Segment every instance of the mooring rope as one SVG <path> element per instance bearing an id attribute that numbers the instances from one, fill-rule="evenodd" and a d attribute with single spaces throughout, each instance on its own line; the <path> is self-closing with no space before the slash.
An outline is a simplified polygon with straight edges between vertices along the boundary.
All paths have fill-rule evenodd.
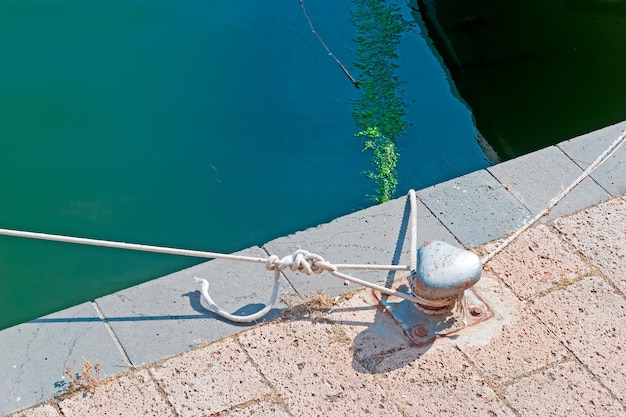
<path id="1" fill-rule="evenodd" d="M 168 254 L 182 256 L 212 259 L 221 259 L 246 262 L 263 263 L 267 264 L 268 258 L 256 257 L 186 249 L 122 242 L 78 237 L 63 235 L 0 228 L 0 235 L 32 239 L 76 244 L 148 252 Z M 408 270 L 409 266 L 399 265 L 382 265 L 360 264 L 335 264 L 336 269 L 363 270 Z"/>
<path id="2" fill-rule="evenodd" d="M 332 53 L 330 49 L 316 30 L 305 8 L 303 0 L 299 0 L 300 6 L 303 13 L 313 34 L 315 35 L 320 43 L 326 51 L 334 60 L 340 68 L 349 79 L 356 88 L 360 88 L 360 84 L 350 73 L 347 69 L 336 56 Z"/>
<path id="3" fill-rule="evenodd" d="M 230 314 L 217 305 L 212 299 L 208 291 L 210 283 L 205 279 L 195 277 L 196 281 L 202 282 L 202 294 L 208 305 L 208 309 L 214 313 L 228 320 L 236 322 L 250 322 L 260 319 L 272 309 L 277 299 L 280 276 L 280 272 L 288 268 L 294 272 L 300 272 L 306 275 L 317 274 L 327 272 L 338 278 L 380 291 L 382 293 L 399 297 L 415 303 L 421 300 L 417 297 L 356 278 L 338 271 L 338 267 L 346 267 L 346 265 L 335 265 L 326 261 L 319 255 L 300 249 L 295 251 L 293 255 L 286 256 L 282 259 L 275 255 L 266 258 L 266 269 L 275 271 L 275 277 L 271 297 L 263 309 L 254 314 L 243 316 Z M 380 265 L 350 264 L 350 269 L 372 269 L 379 270 L 388 268 L 398 270 L 408 270 L 408 266 L 394 265 Z"/>
<path id="4" fill-rule="evenodd" d="M 417 268 L 417 199 L 415 191 L 416 190 L 410 189 L 408 193 L 408 197 L 410 201 L 411 234 L 410 255 L 410 260 L 409 271 L 415 271 Z"/>
<path id="5" fill-rule="evenodd" d="M 396 296 L 414 302 L 419 302 L 419 298 L 350 276 L 339 271 L 339 269 L 364 270 L 409 270 L 409 266 L 401 265 L 345 264 L 333 264 L 324 260 L 321 256 L 301 249 L 297 250 L 291 255 L 280 258 L 275 255 L 265 258 L 175 248 L 86 238 L 9 229 L 0 229 L 0 235 L 77 244 L 138 251 L 160 253 L 201 258 L 221 259 L 246 262 L 265 263 L 266 269 L 275 271 L 274 284 L 270 300 L 263 309 L 256 313 L 246 316 L 233 315 L 225 311 L 214 302 L 208 293 L 209 283 L 204 279 L 195 277 L 196 280 L 202 283 L 202 294 L 208 304 L 209 310 L 226 319 L 237 322 L 249 322 L 257 320 L 269 312 L 277 300 L 280 272 L 288 268 L 292 271 L 299 272 L 309 275 L 313 273 L 318 274 L 326 271 L 340 279 L 371 288 L 386 294 Z"/>
<path id="6" fill-rule="evenodd" d="M 275 272 L 272 294 L 269 301 L 264 308 L 253 314 L 245 316 L 234 315 L 225 311 L 216 304 L 209 295 L 209 281 L 196 277 L 197 281 L 202 283 L 201 292 L 208 305 L 210 311 L 228 320 L 236 322 L 249 322 L 258 320 L 268 313 L 274 306 L 277 298 L 281 272 L 288 268 L 294 272 L 300 272 L 307 275 L 327 272 L 340 279 L 373 289 L 385 294 L 396 296 L 418 304 L 424 301 L 421 297 L 404 293 L 356 278 L 339 271 L 341 269 L 362 270 L 415 271 L 417 267 L 417 197 L 415 191 L 411 189 L 408 193 L 411 223 L 410 265 L 341 264 L 334 264 L 327 261 L 319 255 L 300 249 L 290 255 L 280 258 L 274 254 L 266 258 L 157 246 L 44 233 L 7 229 L 0 229 L 0 235 L 77 244 L 129 250 L 160 253 L 201 258 L 220 259 L 247 262 L 264 263 L 267 270 Z M 520 228 L 481 260 L 483 266 L 504 249 L 533 224 L 557 204 L 574 188 L 618 150 L 626 141 L 626 132 L 623 132 L 576 180 L 550 201 L 547 207 Z M 464 309 L 464 299 L 460 298 L 461 305 Z"/>
<path id="7" fill-rule="evenodd" d="M 481 259 L 483 265 L 490 261 L 494 256 L 503 250 L 548 212 L 555 206 L 581 182 L 586 178 L 603 163 L 615 153 L 626 141 L 626 131 L 623 131 L 618 137 L 601 155 L 566 188 L 561 191 L 557 196 L 550 201 L 546 208 L 541 211 L 506 239 L 496 248 Z"/>

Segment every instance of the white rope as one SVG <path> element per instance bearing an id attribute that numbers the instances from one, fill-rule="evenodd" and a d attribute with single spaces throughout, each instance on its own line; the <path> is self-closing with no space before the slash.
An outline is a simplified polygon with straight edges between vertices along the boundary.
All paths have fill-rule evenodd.
<path id="1" fill-rule="evenodd" d="M 551 200 L 545 209 L 544 209 L 526 223 L 504 241 L 495 249 L 481 259 L 483 265 L 490 261 L 494 256 L 503 250 L 525 231 L 529 228 L 547 213 L 565 197 L 572 190 L 618 150 L 626 141 L 626 132 L 625 130 L 587 169 L 566 188 L 561 191 L 556 197 Z"/>
<path id="2" fill-rule="evenodd" d="M 208 309 L 214 313 L 230 321 L 244 323 L 255 321 L 260 319 L 270 312 L 276 301 L 278 293 L 280 276 L 280 270 L 276 268 L 274 283 L 270 300 L 265 306 L 265 307 L 256 313 L 244 316 L 240 316 L 228 313 L 222 309 L 213 301 L 208 292 L 209 286 L 209 282 L 205 279 L 195 277 L 195 280 L 202 283 L 201 290 L 202 295 L 208 304 Z"/>
<path id="3" fill-rule="evenodd" d="M 417 199 L 415 191 L 411 189 L 408 194 L 408 197 L 410 201 L 411 232 L 410 259 L 409 271 L 417 271 Z"/>
<path id="4" fill-rule="evenodd" d="M 148 252 L 170 254 L 174 255 L 212 259 L 222 259 L 247 262 L 262 263 L 267 263 L 268 258 L 255 257 L 185 249 L 148 245 L 96 239 L 69 236 L 65 235 L 52 234 L 0 228 L 0 235 L 16 237 L 59 242 L 112 248 Z M 402 265 L 380 265 L 358 264 L 338 264 L 334 265 L 337 269 L 364 270 L 408 270 L 410 266 Z"/>
<path id="5" fill-rule="evenodd" d="M 138 251 L 161 253 L 184 256 L 215 259 L 225 259 L 239 261 L 265 263 L 266 259 L 262 258 L 236 255 L 202 251 L 147 245 L 104 240 L 76 237 L 62 235 L 42 233 L 7 229 L 0 229 L 0 235 L 68 243 L 122 249 Z"/>
<path id="6" fill-rule="evenodd" d="M 326 261 L 320 256 L 304 250 L 299 250 L 281 259 L 275 255 L 265 258 L 165 247 L 77 237 L 62 235 L 6 229 L 0 229 L 0 235 L 77 244 L 139 251 L 160 253 L 201 258 L 220 259 L 248 262 L 264 263 L 267 269 L 276 271 L 272 293 L 270 300 L 263 309 L 253 314 L 245 316 L 239 316 L 228 313 L 221 308 L 213 301 L 208 292 L 209 284 L 206 280 L 195 277 L 196 280 L 202 283 L 202 288 L 201 292 L 208 305 L 209 310 L 226 319 L 237 322 L 249 322 L 258 320 L 269 312 L 275 304 L 278 293 L 280 272 L 287 268 L 295 272 L 299 272 L 309 275 L 313 273 L 319 274 L 325 271 L 338 278 L 380 291 L 386 294 L 393 295 L 415 302 L 419 301 L 416 297 L 356 278 L 338 271 L 340 269 L 365 270 L 409 270 L 410 266 L 402 265 L 337 264 L 332 264 Z"/>
<path id="7" fill-rule="evenodd" d="M 279 284 L 280 272 L 286 269 L 289 269 L 294 272 L 300 272 L 307 275 L 316 274 L 327 272 L 338 278 L 377 290 L 383 293 L 400 297 L 415 303 L 419 301 L 419 299 L 408 294 L 403 293 L 347 275 L 338 271 L 336 265 L 326 261 L 319 255 L 300 249 L 298 249 L 291 255 L 286 256 L 282 259 L 275 255 L 271 255 L 266 261 L 266 269 L 275 271 L 275 277 L 273 289 L 270 299 L 262 310 L 254 314 L 243 316 L 239 316 L 231 314 L 222 309 L 213 301 L 208 292 L 209 284 L 207 280 L 195 277 L 197 281 L 202 282 L 202 294 L 208 305 L 208 309 L 214 313 L 228 320 L 239 322 L 250 322 L 258 320 L 267 314 L 273 307 L 277 298 Z M 349 265 L 361 269 L 369 269 L 369 265 Z"/>

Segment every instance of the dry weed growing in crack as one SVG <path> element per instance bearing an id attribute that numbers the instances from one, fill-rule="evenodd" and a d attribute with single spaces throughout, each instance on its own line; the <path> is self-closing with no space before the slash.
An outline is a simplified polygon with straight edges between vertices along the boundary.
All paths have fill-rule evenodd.
<path id="1" fill-rule="evenodd" d="M 283 311 L 283 318 L 287 320 L 292 320 L 305 318 L 309 318 L 317 320 L 323 320 L 326 315 L 331 311 L 331 309 L 340 303 L 351 298 L 358 290 L 347 292 L 337 297 L 331 298 L 327 296 L 323 290 L 319 290 L 314 293 L 308 295 L 305 301 L 301 303 L 295 303 L 292 301 L 283 300 L 289 307 Z"/>
<path id="2" fill-rule="evenodd" d="M 291 320 L 305 318 L 309 318 L 322 319 L 324 315 L 328 313 L 335 304 L 334 300 L 328 297 L 323 290 L 319 290 L 314 293 L 309 295 L 305 301 L 298 304 L 293 303 L 288 304 L 288 308 L 284 310 L 283 315 L 284 319 Z"/>
<path id="3" fill-rule="evenodd" d="M 99 363 L 92 364 L 87 359 L 83 358 L 83 364 L 80 369 L 80 373 L 73 373 L 73 368 L 69 366 L 65 367 L 65 374 L 69 377 L 68 392 L 73 392 L 75 391 L 86 390 L 91 392 L 101 383 L 100 376 L 101 367 Z M 92 370 L 94 371 L 94 375 L 92 375 Z"/>

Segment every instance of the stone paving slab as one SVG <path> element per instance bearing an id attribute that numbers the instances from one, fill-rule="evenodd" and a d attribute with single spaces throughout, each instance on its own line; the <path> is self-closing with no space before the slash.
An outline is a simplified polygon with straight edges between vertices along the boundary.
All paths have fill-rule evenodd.
<path id="1" fill-rule="evenodd" d="M 531 217 L 531 213 L 486 170 L 481 170 L 458 178 L 441 183 L 417 192 L 418 196 L 423 202 L 465 247 L 470 248 L 495 240 L 519 228 Z"/>
<path id="2" fill-rule="evenodd" d="M 626 121 L 609 126 L 561 143 L 556 145 L 562 150 L 576 163 L 584 170 L 616 140 L 626 129 Z M 621 147 L 614 155 L 591 174 L 591 178 L 595 181 L 613 196 L 621 195 L 626 193 L 626 160 L 626 147 Z"/>
<path id="3" fill-rule="evenodd" d="M 505 184 L 509 191 L 534 215 L 546 208 L 552 199 L 579 177 L 583 170 L 570 159 L 560 148 L 552 146 L 491 167 L 487 169 L 500 183 Z M 543 220 L 550 220 L 563 215 L 572 213 L 612 197 L 591 178 L 586 178 L 557 205 L 551 211 Z"/>
<path id="4" fill-rule="evenodd" d="M 515 416 L 514 412 L 499 398 L 494 390 L 482 379 L 480 375 L 462 353 L 455 349 L 431 349 L 428 353 L 423 355 L 406 366 L 397 368 L 381 376 L 381 385 L 391 395 L 405 415 L 414 416 L 490 416 Z"/>
<path id="5" fill-rule="evenodd" d="M 68 379 L 65 375 L 65 366 L 70 366 L 76 370 L 80 369 L 84 359 L 102 364 L 102 376 L 115 374 L 128 369 L 105 327 L 90 303 L 84 303 L 27 323 L 15 326 L 0 332 L 0 390 L 4 395 L 0 396 L 0 416 L 18 409 L 47 400 L 57 393 L 66 389 Z"/>
<path id="6" fill-rule="evenodd" d="M 626 301 L 623 294 L 618 293 L 600 277 L 591 276 L 566 287 L 539 298 L 531 304 L 533 311 L 575 356 L 590 369 L 592 373 L 622 401 L 626 403 L 626 356 L 624 352 L 626 344 Z"/>
<path id="7" fill-rule="evenodd" d="M 558 219 L 554 224 L 559 231 L 589 260 L 602 271 L 605 276 L 624 293 L 626 293 L 626 237 L 626 197 L 613 199 L 605 204 L 598 205 L 587 209 L 574 216 Z"/>
<path id="8" fill-rule="evenodd" d="M 373 413 L 389 416 L 402 416 L 392 400 L 375 381 L 373 376 L 359 363 L 353 359 L 350 347 L 352 342 L 340 326 L 313 320 L 301 320 L 261 327 L 240 334 L 239 339 L 249 354 L 252 360 L 256 363 L 284 401 L 293 416 L 309 417 L 314 409 L 316 415 L 365 415 Z"/>
<path id="9" fill-rule="evenodd" d="M 266 271 L 264 264 L 213 260 L 125 290 L 97 299 L 97 304 L 107 319 L 133 365 L 139 365 L 156 361 L 238 332 L 257 323 L 239 324 L 230 322 L 203 308 L 200 294 L 200 285 L 193 277 L 206 278 L 211 285 L 209 291 L 214 301 L 226 311 L 241 315 L 257 312 L 269 300 L 275 273 Z M 261 248 L 253 247 L 236 254 L 262 258 L 268 256 Z M 286 305 L 279 301 L 272 312 L 260 321 L 275 319 Z M 281 285 L 281 295 L 294 292 L 283 279 Z"/>
<path id="10" fill-rule="evenodd" d="M 243 348 L 233 339 L 227 339 L 168 360 L 158 366 L 151 367 L 150 371 L 161 386 L 167 397 L 179 416 L 188 417 L 199 417 L 227 410 L 234 406 L 245 403 L 260 397 L 266 397 L 272 393 L 272 389 L 266 382 L 263 376 L 252 363 Z"/>
<path id="11" fill-rule="evenodd" d="M 599 417 L 624 415 L 624 407 L 576 361 L 568 361 L 521 379 L 507 388 L 504 397 L 522 416 L 529 417 L 534 416 L 541 417 L 545 416 L 558 417 Z"/>
<path id="12" fill-rule="evenodd" d="M 381 205 L 374 206 L 334 220 L 329 223 L 267 242 L 264 247 L 269 253 L 282 257 L 291 254 L 299 248 L 318 254 L 331 263 L 368 264 L 399 264 L 408 265 L 410 261 L 410 214 L 406 196 Z M 308 276 L 285 269 L 284 274 L 299 293 L 304 297 L 322 288 L 328 296 L 337 296 L 355 286 L 346 287 L 343 281 L 328 274 Z M 428 240 L 441 240 L 458 246 L 459 242 L 422 203 L 418 201 L 418 245 Z M 342 271 L 369 282 L 385 282 L 389 279 L 393 280 L 393 275 L 386 271 L 362 271 Z"/>
<path id="13" fill-rule="evenodd" d="M 147 370 L 140 370 L 113 380 L 89 392 L 73 396 L 58 403 L 64 417 L 105 416 L 119 416 L 130 417 L 151 415 L 156 416 L 176 416 L 169 405 L 161 396 L 159 389 Z"/>
<path id="14" fill-rule="evenodd" d="M 489 348 L 472 343 L 458 343 L 458 348 L 469 357 L 482 373 L 492 381 L 505 384 L 519 377 L 549 366 L 568 357 L 568 351 L 540 321 L 516 300 L 518 304 L 516 313 L 513 320 L 502 326 L 489 342 Z"/>
<path id="15" fill-rule="evenodd" d="M 578 253 L 550 226 L 544 224 L 540 224 L 531 228 L 517 239 L 489 263 L 486 268 L 494 273 L 510 287 L 517 297 L 523 300 L 531 298 L 577 278 L 590 274 L 592 269 Z M 500 242 L 495 242 L 484 246 L 487 252 L 494 249 Z"/>

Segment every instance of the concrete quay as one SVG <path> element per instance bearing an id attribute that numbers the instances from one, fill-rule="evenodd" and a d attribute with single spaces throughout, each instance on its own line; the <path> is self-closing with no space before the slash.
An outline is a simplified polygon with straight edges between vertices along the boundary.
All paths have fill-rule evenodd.
<path id="1" fill-rule="evenodd" d="M 196 276 L 209 279 L 215 301 L 227 310 L 245 314 L 256 310 L 269 298 L 273 276 L 260 265 L 215 260 L 1 331 L 0 339 L 0 415 L 31 417 L 42 416 L 310 416 L 371 415 L 398 416 L 455 415 L 481 416 L 626 416 L 626 149 L 622 148 L 586 179 L 545 217 L 484 266 L 483 276 L 474 290 L 492 312 L 492 317 L 420 346 L 413 343 L 371 290 L 348 286 L 328 274 L 307 276 L 285 270 L 282 282 L 283 299 L 262 322 L 246 325 L 229 323 L 202 308 Z M 493 249 L 502 238 L 522 225 L 572 181 L 626 129 L 626 121 L 515 159 L 418 191 L 418 242 L 441 240 L 483 254 Z M 408 210 L 405 197 L 240 252 L 251 256 L 288 255 L 300 246 L 334 263 L 409 264 Z M 102 382 L 87 389 L 68 392 L 67 365 L 78 371 L 85 360 L 100 364 Z M 356 277 L 379 284 L 402 276 L 402 272 L 354 271 Z"/>

